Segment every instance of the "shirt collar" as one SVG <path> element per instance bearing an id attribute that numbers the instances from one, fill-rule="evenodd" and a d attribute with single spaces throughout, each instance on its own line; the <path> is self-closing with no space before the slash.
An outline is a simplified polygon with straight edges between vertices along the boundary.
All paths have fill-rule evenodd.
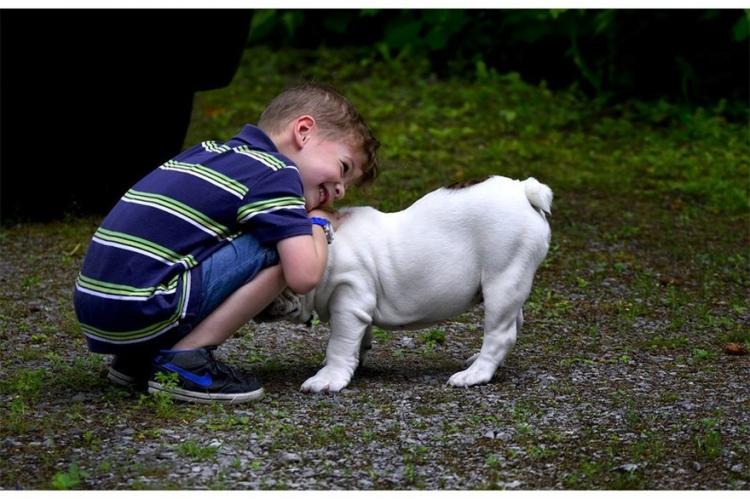
<path id="1" fill-rule="evenodd" d="M 255 126 L 249 124 L 244 126 L 240 133 L 233 138 L 232 141 L 238 141 L 246 144 L 254 148 L 272 152 L 278 152 L 278 149 L 271 139 L 262 130 Z"/>

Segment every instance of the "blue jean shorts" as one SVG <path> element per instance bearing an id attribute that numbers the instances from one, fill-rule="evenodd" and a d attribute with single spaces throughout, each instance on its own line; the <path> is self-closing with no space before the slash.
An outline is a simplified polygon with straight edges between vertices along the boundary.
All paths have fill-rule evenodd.
<path id="1" fill-rule="evenodd" d="M 100 351 L 100 353 L 112 353 L 119 355 L 153 356 L 159 349 L 168 349 L 191 332 L 191 330 L 209 315 L 235 291 L 248 282 L 254 279 L 261 270 L 279 263 L 279 257 L 275 247 L 263 246 L 253 235 L 245 234 L 228 243 L 201 263 L 194 271 L 201 272 L 201 297 L 195 314 L 190 314 L 175 328 L 168 331 L 152 340 L 145 343 L 135 343 L 118 347 L 117 351 Z"/>
<path id="2" fill-rule="evenodd" d="M 254 279 L 261 270 L 279 263 L 277 248 L 261 245 L 256 238 L 249 234 L 244 234 L 230 242 L 201 263 L 202 279 L 200 307 L 193 324 L 197 325 L 211 313 L 235 291 L 248 282 Z"/>

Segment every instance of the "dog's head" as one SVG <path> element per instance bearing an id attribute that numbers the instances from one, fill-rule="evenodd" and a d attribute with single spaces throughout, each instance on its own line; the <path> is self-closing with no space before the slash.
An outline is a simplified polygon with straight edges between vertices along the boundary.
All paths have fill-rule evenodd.
<path id="1" fill-rule="evenodd" d="M 302 323 L 308 323 L 312 320 L 313 312 L 313 292 L 303 295 L 296 294 L 287 288 L 269 305 L 253 319 L 257 322 L 268 322 L 272 321 L 285 320 Z"/>

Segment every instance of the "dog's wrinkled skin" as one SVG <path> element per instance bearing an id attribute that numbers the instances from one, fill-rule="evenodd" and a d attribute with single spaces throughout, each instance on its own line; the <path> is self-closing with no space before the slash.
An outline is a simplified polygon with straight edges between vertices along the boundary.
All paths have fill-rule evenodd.
<path id="1" fill-rule="evenodd" d="M 326 272 L 315 290 L 302 297 L 286 291 L 263 312 L 264 317 L 308 322 L 315 311 L 322 321 L 330 321 L 331 331 L 324 367 L 302 385 L 304 392 L 339 391 L 349 383 L 366 350 L 370 349 L 372 325 L 387 329 L 418 329 L 457 315 L 483 300 L 485 311 L 485 331 L 481 351 L 467 360 L 468 367 L 450 377 L 448 383 L 454 386 L 468 386 L 488 382 L 515 343 L 523 319 L 522 307 L 530 292 L 535 272 L 549 248 L 550 230 L 544 214 L 550 212 L 553 191 L 531 177 L 523 182 L 497 176 L 485 181 L 468 187 L 433 191 L 402 212 L 383 213 L 369 207 L 347 208 L 348 218 L 338 230 L 330 250 Z"/>

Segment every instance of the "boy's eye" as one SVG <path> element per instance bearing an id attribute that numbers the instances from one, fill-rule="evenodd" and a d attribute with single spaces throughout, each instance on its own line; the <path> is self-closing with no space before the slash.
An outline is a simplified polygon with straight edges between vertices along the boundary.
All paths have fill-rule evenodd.
<path id="1" fill-rule="evenodd" d="M 350 168 L 348 164 L 345 162 L 341 162 L 343 175 L 345 175 L 349 172 Z"/>

